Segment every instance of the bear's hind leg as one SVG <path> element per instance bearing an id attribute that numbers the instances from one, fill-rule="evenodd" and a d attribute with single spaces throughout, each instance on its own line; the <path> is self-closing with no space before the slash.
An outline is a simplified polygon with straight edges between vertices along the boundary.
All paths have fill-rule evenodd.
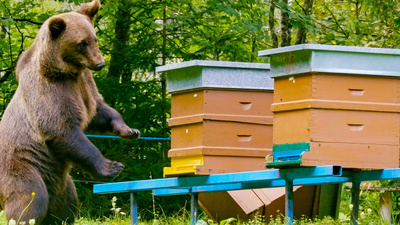
<path id="1" fill-rule="evenodd" d="M 67 176 L 65 183 L 65 188 L 62 192 L 55 195 L 56 196 L 51 196 L 48 214 L 44 220 L 44 224 L 48 225 L 61 224 L 73 224 L 78 211 L 78 200 L 75 187 L 71 177 Z"/>
<path id="2" fill-rule="evenodd" d="M 16 221 L 25 222 L 25 224 L 29 224 L 29 220 L 35 219 L 36 223 L 34 224 L 40 224 L 47 213 L 48 198 L 47 191 L 42 180 L 29 181 L 25 180 L 22 182 L 13 182 L 12 186 L 13 190 L 7 198 L 8 199 L 4 199 L 4 213 L 7 220 L 13 219 Z M 25 187 L 24 190 L 20 190 L 19 187 Z M 27 189 L 27 183 L 31 186 Z M 23 182 L 23 185 L 19 184 Z"/>

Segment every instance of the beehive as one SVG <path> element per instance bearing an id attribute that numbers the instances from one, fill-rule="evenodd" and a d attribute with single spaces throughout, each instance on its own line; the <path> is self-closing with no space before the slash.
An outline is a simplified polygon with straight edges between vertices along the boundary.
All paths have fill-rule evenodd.
<path id="1" fill-rule="evenodd" d="M 257 170 L 265 168 L 264 157 L 272 152 L 272 115 L 270 107 L 273 100 L 273 81 L 269 76 L 269 64 L 228 62 L 195 60 L 176 64 L 157 67 L 156 72 L 166 72 L 167 84 L 167 90 L 171 95 L 171 117 L 168 122 L 171 127 L 171 150 L 167 153 L 171 160 L 171 167 L 164 168 L 164 176 L 186 175 L 190 174 L 201 175 L 230 172 Z"/>
<path id="2" fill-rule="evenodd" d="M 272 118 L 271 105 L 273 101 L 273 80 L 269 77 L 269 64 L 205 61 L 196 60 L 157 68 L 156 72 L 165 72 L 167 79 L 167 90 L 171 95 L 171 117 L 168 122 L 171 127 L 171 149 L 168 154 L 171 159 L 171 167 L 164 168 L 164 176 L 201 175 L 220 173 L 259 170 L 265 169 L 265 156 L 272 153 Z M 270 193 L 266 190 L 246 190 L 200 194 L 199 203 L 209 216 L 219 220 L 234 217 L 249 218 L 254 211 L 264 208 L 271 211 L 282 210 L 282 196 L 284 196 L 284 188 L 277 188 L 275 192 Z M 308 212 L 312 209 L 316 209 L 313 202 L 318 202 L 319 196 L 314 199 L 314 192 L 319 193 L 312 186 L 298 190 L 310 190 L 306 193 L 296 190 L 295 196 L 302 198 L 301 203 L 307 202 L 311 203 L 302 209 Z M 314 210 L 319 216 L 328 215 L 334 216 L 334 210 L 327 213 L 321 214 L 319 210 Z M 298 211 L 294 215 L 301 215 L 302 211 Z M 325 200 L 332 198 L 328 196 Z"/>
<path id="3" fill-rule="evenodd" d="M 398 77 L 400 73 L 400 50 L 322 45 L 299 45 L 277 49 L 262 51 L 258 55 L 271 57 L 271 73 L 275 84 L 274 102 L 271 108 L 274 114 L 273 145 L 273 154 L 267 158 L 267 165 L 272 166 L 298 165 L 307 166 L 330 165 L 341 165 L 347 168 L 369 168 L 373 169 L 394 168 L 399 166 L 399 131 L 400 89 Z"/>

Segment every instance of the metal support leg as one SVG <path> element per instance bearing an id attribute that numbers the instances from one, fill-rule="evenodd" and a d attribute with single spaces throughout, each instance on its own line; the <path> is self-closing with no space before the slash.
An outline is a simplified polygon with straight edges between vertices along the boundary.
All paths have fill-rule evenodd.
<path id="1" fill-rule="evenodd" d="M 292 225 L 293 223 L 293 180 L 285 180 L 285 188 L 286 192 L 285 199 L 285 209 L 286 225 Z"/>
<path id="2" fill-rule="evenodd" d="M 138 223 L 138 207 L 136 199 L 136 192 L 131 192 L 130 195 L 130 207 L 131 221 L 132 225 L 137 225 Z"/>
<path id="3" fill-rule="evenodd" d="M 191 193 L 191 216 L 190 223 L 191 225 L 195 225 L 197 223 L 198 211 L 198 193 Z"/>
<path id="4" fill-rule="evenodd" d="M 359 204 L 360 186 L 361 182 L 353 182 L 352 185 L 352 203 L 353 207 L 351 216 L 351 220 L 353 225 L 357 225 L 358 223 L 359 205 Z"/>

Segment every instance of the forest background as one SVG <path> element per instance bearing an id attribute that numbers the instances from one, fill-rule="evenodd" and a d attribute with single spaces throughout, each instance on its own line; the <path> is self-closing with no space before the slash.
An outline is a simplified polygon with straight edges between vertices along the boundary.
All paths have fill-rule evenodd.
<path id="1" fill-rule="evenodd" d="M 106 68 L 94 74 L 99 89 L 108 104 L 118 110 L 130 126 L 137 128 L 147 137 L 169 137 L 170 132 L 167 121 L 170 111 L 170 98 L 166 92 L 164 75 L 154 73 L 157 66 L 196 59 L 250 62 L 267 62 L 268 58 L 258 58 L 257 53 L 262 50 L 304 43 L 390 48 L 400 48 L 400 5 L 399 0 L 229 0 L 102 0 L 102 6 L 95 22 L 99 46 L 107 64 Z M 2 115 L 18 85 L 15 79 L 15 67 L 19 55 L 30 46 L 43 22 L 52 15 L 73 10 L 78 5 L 88 0 L 0 0 L 0 116 Z M 123 181 L 162 178 L 162 168 L 169 165 L 167 154 L 170 142 L 145 140 L 133 141 L 124 141 L 117 139 L 104 139 L 92 138 L 91 140 L 107 157 L 124 163 L 126 169 L 113 181 Z M 75 168 L 71 173 L 76 185 L 81 203 L 81 212 L 93 216 L 102 216 L 110 213 L 112 195 L 92 195 L 92 188 L 96 181 L 79 168 Z M 186 197 L 166 197 L 153 199 L 151 192 L 139 193 L 138 200 L 142 217 L 153 216 L 154 212 L 168 214 L 181 209 Z M 125 194 L 118 194 L 118 203 L 125 212 L 129 211 L 129 196 Z"/>

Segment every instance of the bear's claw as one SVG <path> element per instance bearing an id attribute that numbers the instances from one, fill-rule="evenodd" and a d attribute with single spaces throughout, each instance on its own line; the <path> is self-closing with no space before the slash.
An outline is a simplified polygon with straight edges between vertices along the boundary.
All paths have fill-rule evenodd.
<path id="1" fill-rule="evenodd" d="M 105 161 L 101 168 L 101 170 L 96 177 L 100 179 L 112 179 L 114 178 L 123 170 L 124 166 L 122 163 L 105 159 Z"/>
<path id="2" fill-rule="evenodd" d="M 121 137 L 125 139 L 132 140 L 137 140 L 140 136 L 140 132 L 139 130 L 130 128 L 128 132 L 121 134 Z"/>

